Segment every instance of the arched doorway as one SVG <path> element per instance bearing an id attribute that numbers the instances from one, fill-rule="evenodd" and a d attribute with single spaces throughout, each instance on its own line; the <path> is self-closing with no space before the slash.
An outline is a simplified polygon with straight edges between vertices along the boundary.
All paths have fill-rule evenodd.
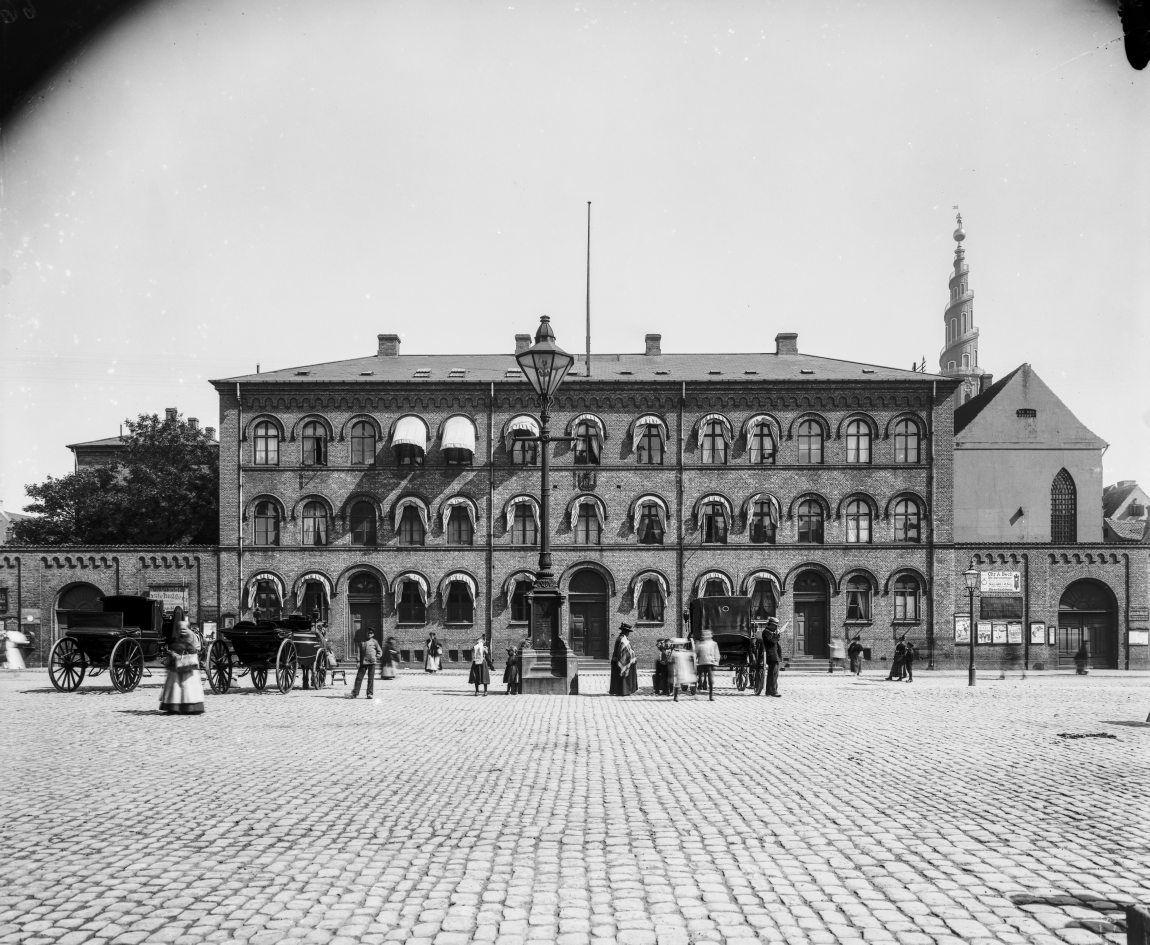
<path id="1" fill-rule="evenodd" d="M 829 650 L 828 638 L 829 620 L 829 593 L 826 577 L 814 570 L 805 570 L 796 577 L 793 590 L 795 649 L 796 655 L 806 655 L 814 657 L 827 657 Z"/>
<path id="2" fill-rule="evenodd" d="M 572 576 L 568 590 L 568 602 L 571 646 L 577 656 L 606 660 L 609 656 L 608 602 L 609 598 L 607 583 L 604 577 L 594 569 L 585 568 L 578 571 Z"/>
<path id="3" fill-rule="evenodd" d="M 58 596 L 53 617 L 56 639 L 60 637 L 62 631 L 67 629 L 66 617 L 63 622 L 56 616 L 61 611 L 81 611 L 98 612 L 102 610 L 103 593 L 95 586 L 86 582 L 78 582 L 69 585 L 62 589 Z"/>
<path id="4" fill-rule="evenodd" d="M 374 636 L 382 643 L 383 639 L 382 622 L 382 586 L 378 577 L 370 572 L 362 571 L 351 575 L 348 584 L 348 593 L 349 623 L 347 641 L 347 654 L 355 654 L 355 648 L 363 633 L 369 629 L 374 631 Z"/>
<path id="5" fill-rule="evenodd" d="M 1088 579 L 1071 582 L 1062 595 L 1059 605 L 1058 636 L 1058 661 L 1060 666 L 1072 665 L 1074 656 L 1081 644 L 1085 643 L 1090 656 L 1090 664 L 1093 668 L 1114 669 L 1118 667 L 1117 601 L 1111 589 L 1102 582 Z"/>

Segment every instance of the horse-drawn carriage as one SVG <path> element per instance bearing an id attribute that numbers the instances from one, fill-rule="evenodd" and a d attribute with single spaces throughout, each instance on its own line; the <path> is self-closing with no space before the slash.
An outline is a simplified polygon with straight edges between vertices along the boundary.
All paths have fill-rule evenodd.
<path id="1" fill-rule="evenodd" d="M 229 691 L 237 678 L 247 675 L 256 690 L 263 691 L 267 688 L 269 672 L 273 672 L 276 688 L 282 693 L 290 692 L 301 669 L 311 672 L 315 688 L 323 688 L 334 665 L 326 641 L 314 619 L 299 615 L 274 620 L 241 621 L 229 628 L 221 628 L 207 650 L 205 665 L 210 688 L 214 693 L 221 694 Z"/>
<path id="2" fill-rule="evenodd" d="M 763 662 L 760 657 L 759 646 L 760 627 L 750 617 L 750 599 L 746 597 L 702 597 L 691 601 L 689 612 L 689 638 L 693 641 L 702 641 L 704 631 L 708 631 L 718 646 L 720 657 L 719 668 L 731 669 L 736 690 L 741 691 L 752 688 L 757 696 L 762 693 L 764 682 Z"/>
<path id="3" fill-rule="evenodd" d="M 93 678 L 106 671 L 115 690 L 128 693 L 137 687 L 144 676 L 150 676 L 150 667 L 157 667 L 165 658 L 165 642 L 171 630 L 172 615 L 164 616 L 162 600 L 132 595 L 113 595 L 102 598 L 102 611 L 61 610 L 56 611 L 57 622 L 63 629 L 63 636 L 52 646 L 48 661 L 49 677 L 54 687 L 61 692 L 74 692 L 86 677 Z"/>

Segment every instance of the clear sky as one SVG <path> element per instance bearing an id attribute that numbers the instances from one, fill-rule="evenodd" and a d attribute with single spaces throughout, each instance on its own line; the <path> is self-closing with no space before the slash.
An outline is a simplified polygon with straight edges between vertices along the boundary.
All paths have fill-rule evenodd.
<path id="1" fill-rule="evenodd" d="M 861 0 L 853 2 L 540 3 L 172 0 L 147 6 L 92 43 L 42 89 L 0 138 L 0 392 L 0 500 L 11 510 L 24 506 L 23 484 L 72 469 L 65 443 L 116 435 L 122 418 L 173 406 L 216 426 L 218 403 L 205 379 L 374 353 L 377 332 L 400 332 L 405 352 L 507 351 L 548 312 L 562 345 L 583 348 L 585 201 L 593 201 L 593 349 L 642 351 L 644 332 L 661 331 L 665 351 L 772 350 L 777 331 L 798 331 L 800 351 L 903 367 L 922 357 L 937 371 L 957 202 L 963 211 L 982 366 L 1000 376 L 1027 360 L 1093 431 L 1109 441 L 1105 479 L 1150 478 L 1150 380 L 1146 370 L 1150 296 L 1150 76 L 1126 65 L 1114 4 L 1092 0 Z"/>

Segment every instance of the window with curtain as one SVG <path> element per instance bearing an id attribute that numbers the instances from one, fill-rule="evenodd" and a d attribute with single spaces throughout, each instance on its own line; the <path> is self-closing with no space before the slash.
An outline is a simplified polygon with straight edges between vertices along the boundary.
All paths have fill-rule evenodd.
<path id="1" fill-rule="evenodd" d="M 598 425 L 585 419 L 575 425 L 573 447 L 575 464 L 582 465 L 596 465 L 600 464 L 601 443 Z"/>
<path id="2" fill-rule="evenodd" d="M 253 460 L 255 465 L 279 465 L 279 444 L 280 440 L 278 428 L 269 421 L 260 421 L 255 425 L 253 437 Z"/>
<path id="3" fill-rule="evenodd" d="M 366 421 L 361 420 L 354 423 L 351 428 L 351 465 L 370 465 L 374 463 L 377 449 L 377 440 L 375 428 L 372 424 Z"/>
<path id="4" fill-rule="evenodd" d="M 511 444 L 511 464 L 518 466 L 535 466 L 538 461 L 538 442 L 528 439 L 533 435 L 527 430 L 515 430 L 512 435 Z"/>
<path id="5" fill-rule="evenodd" d="M 1055 477 L 1051 486 L 1051 542 L 1059 544 L 1077 542 L 1077 510 L 1076 489 L 1073 479 L 1067 470 L 1063 467 Z"/>
<path id="6" fill-rule="evenodd" d="M 400 624 L 421 624 L 426 622 L 426 607 L 420 595 L 420 589 L 413 581 L 405 581 L 400 584 L 399 598 L 397 602 L 397 619 Z"/>
<path id="7" fill-rule="evenodd" d="M 860 576 L 855 576 L 848 580 L 845 588 L 846 606 L 846 621 L 871 621 L 871 585 L 867 578 Z"/>
<path id="8" fill-rule="evenodd" d="M 769 423 L 765 421 L 759 421 L 751 428 L 748 442 L 749 448 L 749 462 L 754 465 L 767 465 L 775 463 L 775 443 Z"/>
<path id="9" fill-rule="evenodd" d="M 456 506 L 451 509 L 447 523 L 446 536 L 448 545 L 473 545 L 473 529 L 470 517 L 462 506 Z"/>
<path id="10" fill-rule="evenodd" d="M 871 528 L 872 516 L 870 506 L 864 501 L 856 499 L 849 502 L 846 507 L 845 514 L 847 543 L 855 543 L 866 544 L 871 542 Z"/>
<path id="11" fill-rule="evenodd" d="M 641 621 L 663 623 L 665 606 L 661 588 L 657 580 L 649 578 L 642 582 L 637 603 L 637 619 Z"/>
<path id="12" fill-rule="evenodd" d="M 755 500 L 752 506 L 749 538 L 752 543 L 760 543 L 775 544 L 777 531 L 777 515 L 774 505 L 769 499 L 760 498 Z"/>
<path id="13" fill-rule="evenodd" d="M 538 543 L 538 530 L 533 512 L 530 506 L 524 503 L 514 505 L 514 511 L 512 527 L 512 542 L 517 545 L 534 545 Z"/>
<path id="14" fill-rule="evenodd" d="M 895 462 L 901 464 L 914 464 L 920 462 L 920 435 L 918 425 L 908 419 L 904 419 L 897 422 L 894 428 L 894 440 Z"/>
<path id="15" fill-rule="evenodd" d="M 256 503 L 254 511 L 254 518 L 253 541 L 255 545 L 266 546 L 275 546 L 280 544 L 280 516 L 278 506 L 270 500 L 262 500 Z"/>
<path id="16" fill-rule="evenodd" d="M 511 600 L 511 622 L 530 622 L 530 605 L 528 594 L 533 586 L 531 581 L 520 579 L 515 582 Z"/>
<path id="17" fill-rule="evenodd" d="M 775 615 L 777 608 L 777 596 L 772 582 L 764 578 L 757 578 L 754 583 L 749 606 L 751 619 L 756 620 L 764 620 Z"/>
<path id="18" fill-rule="evenodd" d="M 707 579 L 704 585 L 702 597 L 722 597 L 728 594 L 726 585 L 722 578 L 715 577 Z"/>
<path id="19" fill-rule="evenodd" d="M 350 509 L 349 518 L 352 545 L 361 546 L 367 546 L 377 544 L 377 523 L 375 509 L 372 503 L 360 500 L 354 503 Z"/>
<path id="20" fill-rule="evenodd" d="M 446 606 L 446 620 L 450 623 L 472 623 L 474 619 L 474 603 L 468 588 L 465 584 L 459 581 L 452 581 L 448 587 Z"/>
<path id="21" fill-rule="evenodd" d="M 871 460 L 871 433 L 869 425 L 864 421 L 855 419 L 849 422 L 846 428 L 846 461 L 850 464 L 869 464 Z"/>
<path id="22" fill-rule="evenodd" d="M 398 533 L 398 540 L 401 545 L 423 545 L 425 541 L 425 531 L 422 519 L 415 508 L 409 505 L 403 509 L 400 521 Z"/>
<path id="23" fill-rule="evenodd" d="M 918 580 L 912 576 L 902 576 L 896 580 L 893 590 L 894 604 L 894 619 L 912 621 L 920 619 L 920 590 Z"/>
<path id="24" fill-rule="evenodd" d="M 327 431 L 323 424 L 316 421 L 310 421 L 304 424 L 302 431 L 302 461 L 304 466 L 324 466 L 327 462 Z"/>
<path id="25" fill-rule="evenodd" d="M 328 516 L 325 506 L 319 501 L 313 500 L 305 503 L 302 513 L 302 544 L 308 546 L 322 546 L 327 544 L 328 538 Z"/>
<path id="26" fill-rule="evenodd" d="M 579 507 L 574 536 L 575 544 L 584 545 L 592 545 L 601 543 L 601 524 L 594 505 L 589 502 L 584 502 Z"/>
<path id="27" fill-rule="evenodd" d="M 644 544 L 664 544 L 664 528 L 662 522 L 660 509 L 655 502 L 647 502 L 642 505 L 637 533 L 638 542 Z"/>
<path id="28" fill-rule="evenodd" d="M 700 521 L 701 540 L 703 543 L 722 544 L 727 544 L 728 524 L 725 506 L 719 502 L 708 502 L 702 507 Z"/>
<path id="29" fill-rule="evenodd" d="M 728 461 L 728 447 L 724 424 L 719 419 L 713 419 L 705 422 L 701 440 L 701 463 L 709 465 L 726 465 Z"/>
<path id="30" fill-rule="evenodd" d="M 664 445 L 660 429 L 652 424 L 645 424 L 638 441 L 637 462 L 641 465 L 664 465 Z"/>
<path id="31" fill-rule="evenodd" d="M 902 499 L 895 503 L 893 519 L 894 523 L 894 541 L 919 543 L 921 539 L 921 514 L 917 502 L 909 499 Z"/>
<path id="32" fill-rule="evenodd" d="M 796 436 L 798 452 L 798 463 L 803 464 L 821 464 L 823 460 L 823 429 L 815 420 L 805 420 L 798 425 Z"/>
<path id="33" fill-rule="evenodd" d="M 402 443 L 394 446 L 394 451 L 397 465 L 401 467 L 420 467 L 424 465 L 424 451 L 413 444 Z"/>
<path id="34" fill-rule="evenodd" d="M 824 537 L 824 515 L 822 505 L 813 499 L 806 499 L 799 504 L 796 515 L 797 523 L 797 541 L 801 543 L 823 543 Z"/>

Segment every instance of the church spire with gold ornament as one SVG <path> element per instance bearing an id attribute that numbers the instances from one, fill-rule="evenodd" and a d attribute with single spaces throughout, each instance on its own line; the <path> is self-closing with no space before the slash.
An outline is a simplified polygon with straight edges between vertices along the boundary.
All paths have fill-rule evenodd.
<path id="1" fill-rule="evenodd" d="M 966 237 L 961 214 L 956 212 L 956 228 L 953 234 L 955 244 L 953 271 L 949 279 L 950 299 L 944 311 L 945 337 L 946 343 L 940 355 L 940 374 L 963 379 L 960 402 L 965 402 L 980 392 L 980 376 L 985 373 L 978 365 L 978 347 L 979 331 L 973 322 L 973 305 L 974 295 L 969 286 L 969 268 L 965 258 L 964 241 Z"/>

